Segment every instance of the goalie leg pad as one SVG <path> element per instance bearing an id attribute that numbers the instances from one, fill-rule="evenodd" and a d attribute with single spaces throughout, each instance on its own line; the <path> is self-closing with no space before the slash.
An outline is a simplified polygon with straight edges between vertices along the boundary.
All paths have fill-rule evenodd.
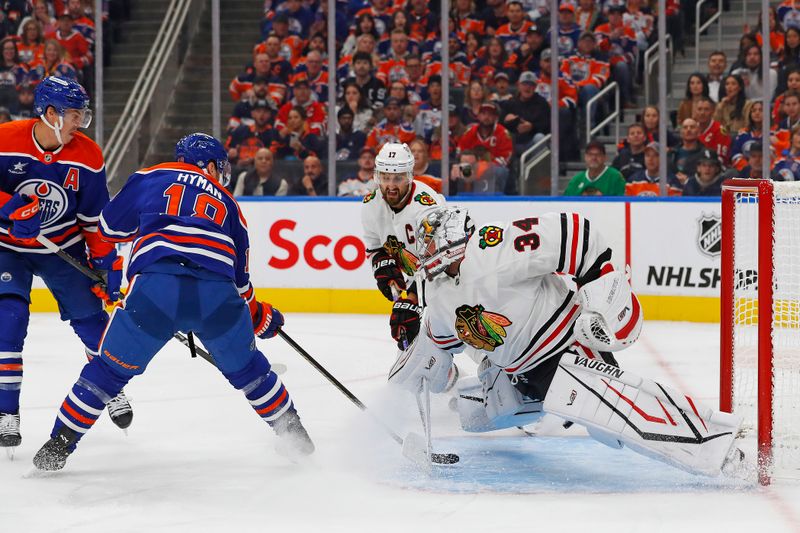
<path id="1" fill-rule="evenodd" d="M 740 416 L 719 412 L 670 388 L 599 361 L 568 353 L 561 358 L 558 369 L 544 402 L 544 410 L 584 426 L 603 443 L 613 446 L 613 440 L 618 440 L 633 450 L 690 472 L 713 476 L 720 474 L 722 465 L 732 446 L 742 420 Z"/>
<path id="2" fill-rule="evenodd" d="M 526 397 L 513 385 L 509 376 L 498 367 L 489 364 L 485 359 L 478 368 L 479 378 L 465 378 L 459 381 L 457 406 L 462 429 L 472 432 L 483 432 L 527 425 L 537 422 L 543 415 L 542 403 Z"/>

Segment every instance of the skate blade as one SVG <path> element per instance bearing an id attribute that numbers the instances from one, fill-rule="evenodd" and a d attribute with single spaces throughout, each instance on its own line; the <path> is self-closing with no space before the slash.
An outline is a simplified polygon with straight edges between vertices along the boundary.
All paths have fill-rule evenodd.
<path id="1" fill-rule="evenodd" d="M 12 446 L 10 447 L 6 447 L 5 450 L 6 456 L 9 461 L 14 461 L 16 449 L 16 446 Z"/>

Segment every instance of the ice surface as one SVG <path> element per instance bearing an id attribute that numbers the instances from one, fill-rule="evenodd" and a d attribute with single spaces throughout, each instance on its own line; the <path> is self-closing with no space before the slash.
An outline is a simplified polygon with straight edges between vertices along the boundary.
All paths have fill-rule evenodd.
<path id="1" fill-rule="evenodd" d="M 460 453 L 461 463 L 451 467 L 437 467 L 430 478 L 402 457 L 399 446 L 280 339 L 258 342 L 269 358 L 289 366 L 283 378 L 318 449 L 306 464 L 294 465 L 272 451 L 276 438 L 245 401 L 212 366 L 199 359 L 191 360 L 185 347 L 173 341 L 154 360 L 147 372 L 126 388 L 136 415 L 127 437 L 103 415 L 61 472 L 44 476 L 29 476 L 32 457 L 48 436 L 57 408 L 84 364 L 80 342 L 55 315 L 33 315 L 26 345 L 22 408 L 23 443 L 12 462 L 0 456 L 0 532 L 18 533 L 48 531 L 112 532 L 299 531 L 393 532 L 582 531 L 600 532 L 715 531 L 800 531 L 800 485 L 782 482 L 765 489 L 741 482 L 693 476 L 625 450 L 613 450 L 587 438 L 580 428 L 561 429 L 558 423 L 543 424 L 539 431 L 557 436 L 529 437 L 514 429 L 489 435 L 463 434 L 444 397 L 432 397 L 434 451 Z M 384 316 L 289 315 L 285 330 L 399 434 L 421 430 L 413 396 L 389 390 L 384 379 L 395 353 Z M 647 322 L 638 345 L 618 355 L 622 365 L 716 405 L 718 334 L 717 326 Z M 460 360 L 464 373 L 474 372 L 472 361 Z"/>

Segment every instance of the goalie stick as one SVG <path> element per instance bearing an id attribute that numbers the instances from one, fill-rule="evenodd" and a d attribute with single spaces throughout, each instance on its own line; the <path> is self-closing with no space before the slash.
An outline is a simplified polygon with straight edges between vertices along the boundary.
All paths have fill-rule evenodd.
<path id="1" fill-rule="evenodd" d="M 407 435 L 403 442 L 403 453 L 414 462 L 422 466 L 427 473 L 431 472 L 433 458 L 431 420 L 430 415 L 430 394 L 427 379 L 422 376 L 419 389 L 414 393 L 425 436 L 423 441 L 422 437 L 412 432 Z M 399 290 L 395 283 L 391 283 L 390 286 L 394 300 L 408 298 L 407 290 Z M 404 351 L 408 349 L 409 343 L 404 328 L 400 333 L 400 341 Z M 435 454 L 439 456 L 449 456 L 450 462 L 436 464 L 455 464 L 458 460 L 453 458 L 454 454 Z"/>
<path id="2" fill-rule="evenodd" d="M 38 235 L 36 240 L 71 266 L 79 271 L 89 278 L 101 284 L 105 288 L 107 281 L 103 275 L 83 264 L 75 258 L 67 253 L 52 241 L 43 235 Z M 212 356 L 205 350 L 201 347 L 196 345 L 191 331 L 188 337 L 181 332 L 177 332 L 172 336 L 181 343 L 188 347 L 193 357 L 199 356 L 214 366 L 217 366 Z M 277 374 L 283 374 L 286 370 L 286 366 L 279 363 L 271 365 L 273 371 Z"/>
<path id="3" fill-rule="evenodd" d="M 278 335 L 328 380 L 332 384 L 353 403 L 380 425 L 392 439 L 402 446 L 404 455 L 425 470 L 430 471 L 430 463 L 441 465 L 451 465 L 459 462 L 460 458 L 456 453 L 432 453 L 428 455 L 424 450 L 420 456 L 420 448 L 425 445 L 420 446 L 421 436 L 411 433 L 404 439 L 390 428 L 380 419 L 369 411 L 366 405 L 362 402 L 285 332 L 279 328 Z"/>

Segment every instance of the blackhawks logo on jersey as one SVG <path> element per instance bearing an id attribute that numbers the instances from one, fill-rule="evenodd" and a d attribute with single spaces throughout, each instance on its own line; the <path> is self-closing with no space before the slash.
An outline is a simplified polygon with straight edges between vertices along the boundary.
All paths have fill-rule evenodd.
<path id="1" fill-rule="evenodd" d="M 503 229 L 499 227 L 490 225 L 484 227 L 479 230 L 480 242 L 479 240 L 479 246 L 482 250 L 488 247 L 493 247 L 501 243 L 503 239 Z"/>
<path id="2" fill-rule="evenodd" d="M 383 246 L 385 250 L 399 261 L 401 269 L 407 276 L 413 276 L 419 267 L 419 262 L 417 257 L 406 249 L 405 243 L 399 241 L 395 235 L 389 235 Z"/>
<path id="3" fill-rule="evenodd" d="M 416 201 L 425 206 L 435 205 L 436 203 L 435 199 L 431 195 L 426 192 L 421 192 L 414 197 L 414 201 Z"/>
<path id="4" fill-rule="evenodd" d="M 492 352 L 497 347 L 503 345 L 506 332 L 504 328 L 513 324 L 508 318 L 500 314 L 486 311 L 482 305 L 471 306 L 463 305 L 456 309 L 456 315 L 455 328 L 459 338 L 464 342 L 480 350 Z"/>
<path id="5" fill-rule="evenodd" d="M 376 191 L 372 191 L 372 192 L 364 196 L 363 201 L 363 203 L 367 203 L 373 199 L 376 195 Z"/>

